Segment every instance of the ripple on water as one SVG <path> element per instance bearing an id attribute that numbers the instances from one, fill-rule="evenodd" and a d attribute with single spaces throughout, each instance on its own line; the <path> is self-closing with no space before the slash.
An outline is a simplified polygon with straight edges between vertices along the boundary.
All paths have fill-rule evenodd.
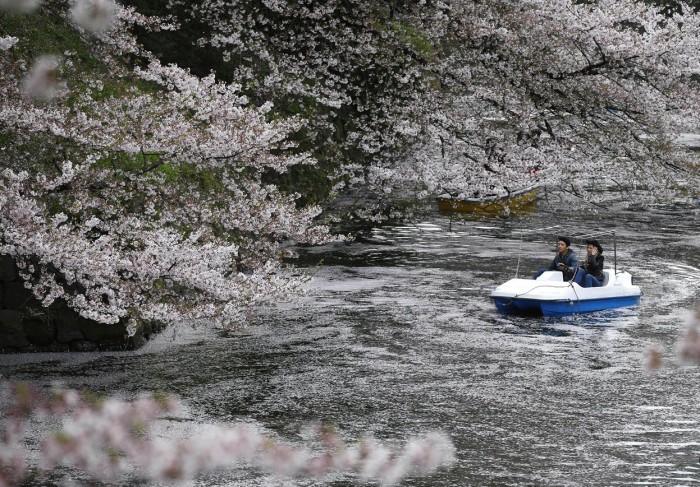
<path id="1" fill-rule="evenodd" d="M 304 442 L 306 427 L 313 420 L 331 421 L 349 441 L 367 433 L 399 444 L 417 433 L 439 429 L 450 434 L 457 447 L 457 465 L 428 479 L 410 479 L 405 485 L 440 486 L 485 485 L 661 485 L 698 483 L 700 453 L 698 367 L 675 367 L 672 354 L 700 285 L 700 240 L 696 231 L 698 215 L 684 215 L 683 223 L 667 208 L 661 213 L 621 213 L 586 222 L 584 215 L 559 215 L 573 227 L 596 226 L 617 230 L 618 268 L 629 270 L 645 292 L 639 307 L 557 319 L 498 315 L 488 297 L 492 288 L 517 274 L 528 275 L 551 260 L 558 228 L 552 228 L 551 214 L 534 215 L 519 221 L 477 221 L 433 215 L 419 224 L 375 229 L 368 241 L 299 250 L 301 264 L 325 263 L 314 270 L 307 297 L 260 313 L 245 333 L 222 334 L 201 324 L 167 331 L 136 353 L 0 356 L 4 375 L 47 383 L 53 380 L 130 397 L 148 389 L 177 393 L 188 406 L 186 417 L 180 422 L 163 421 L 157 434 L 186 436 L 218 421 L 243 421 L 290 443 Z M 322 485 L 316 481 L 283 479 L 246 468 L 204 477 L 196 485 Z M 644 367 L 651 348 L 662 350 L 666 364 L 652 373 Z M 334 476 L 330 485 L 348 485 L 344 476 Z M 612 245 L 606 241 L 606 262 L 612 260 Z M 520 229 L 548 228 L 538 233 Z M 579 241 L 574 250 L 584 252 Z"/>

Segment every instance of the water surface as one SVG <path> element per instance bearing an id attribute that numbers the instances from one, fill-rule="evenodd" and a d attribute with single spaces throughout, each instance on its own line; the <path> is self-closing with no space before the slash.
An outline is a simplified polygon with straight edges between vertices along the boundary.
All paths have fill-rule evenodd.
<path id="1" fill-rule="evenodd" d="M 666 207 L 643 211 L 619 211 L 594 216 L 562 212 L 477 220 L 428 212 L 411 224 L 385 226 L 356 242 L 299 250 L 298 264 L 310 268 L 314 277 L 304 298 L 258 314 L 244 333 L 221 333 L 203 326 L 166 331 L 139 351 L 118 353 L 0 355 L 0 369 L 5 377 L 47 384 L 57 380 L 67 386 L 132 397 L 142 391 L 165 391 L 178 395 L 188 406 L 187 420 L 162 424 L 159 435 L 183 435 L 203 424 L 243 420 L 289 443 L 305 442 L 305 427 L 315 419 L 332 423 L 349 440 L 368 434 L 398 445 L 416 434 L 440 429 L 450 435 L 457 449 L 456 465 L 429 478 L 408 478 L 402 485 L 429 486 L 508 485 L 695 485 L 700 483 L 700 368 L 677 362 L 676 349 L 700 290 L 700 210 L 696 207 Z M 552 259 L 557 233 L 603 228 L 616 231 L 618 269 L 630 271 L 644 292 L 640 307 L 562 318 L 511 317 L 498 314 L 487 296 L 495 286 L 516 275 L 529 276 Z M 338 476 L 321 481 L 283 478 L 244 468 L 198 479 L 196 485 L 352 485 L 352 477 Z M 646 366 L 652 348 L 663 353 L 663 366 L 651 372 Z M 612 266 L 612 240 L 603 237 L 607 265 Z M 572 246 L 582 258 L 585 247 L 580 240 Z"/>

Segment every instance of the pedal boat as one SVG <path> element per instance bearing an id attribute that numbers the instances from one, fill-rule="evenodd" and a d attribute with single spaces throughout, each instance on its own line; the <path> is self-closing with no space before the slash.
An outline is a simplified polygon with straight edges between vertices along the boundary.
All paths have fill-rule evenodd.
<path id="1" fill-rule="evenodd" d="M 611 270 L 604 270 L 604 279 L 602 287 L 584 288 L 575 282 L 563 281 L 563 274 L 558 271 L 546 271 L 535 280 L 514 278 L 497 287 L 490 295 L 499 312 L 517 314 L 533 314 L 547 316 L 563 316 L 637 305 L 640 301 L 641 289 L 632 283 L 632 276 L 626 272 L 615 273 Z"/>

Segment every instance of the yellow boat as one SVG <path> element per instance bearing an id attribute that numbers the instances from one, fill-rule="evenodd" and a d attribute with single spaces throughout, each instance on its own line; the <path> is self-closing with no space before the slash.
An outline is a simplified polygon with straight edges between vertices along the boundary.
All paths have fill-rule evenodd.
<path id="1" fill-rule="evenodd" d="M 471 198 L 461 199 L 449 196 L 441 196 L 437 198 L 438 208 L 442 211 L 447 211 L 473 213 L 477 213 L 498 214 L 503 213 L 506 208 L 510 211 L 525 211 L 535 209 L 539 186 L 531 186 L 505 195 L 499 194 L 486 195 L 480 198 Z"/>

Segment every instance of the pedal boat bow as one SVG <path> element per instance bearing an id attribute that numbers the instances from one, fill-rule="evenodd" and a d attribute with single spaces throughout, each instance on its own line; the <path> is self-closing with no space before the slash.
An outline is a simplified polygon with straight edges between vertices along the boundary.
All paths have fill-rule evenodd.
<path id="1" fill-rule="evenodd" d="M 514 278 L 497 287 L 491 295 L 499 312 L 521 314 L 540 314 L 546 316 L 563 316 L 637 305 L 640 301 L 641 291 L 639 287 L 632 284 L 632 276 L 626 272 L 615 273 L 605 269 L 603 286 L 594 288 L 584 288 L 575 282 L 563 281 L 562 273 L 558 271 L 547 271 L 535 280 Z"/>

